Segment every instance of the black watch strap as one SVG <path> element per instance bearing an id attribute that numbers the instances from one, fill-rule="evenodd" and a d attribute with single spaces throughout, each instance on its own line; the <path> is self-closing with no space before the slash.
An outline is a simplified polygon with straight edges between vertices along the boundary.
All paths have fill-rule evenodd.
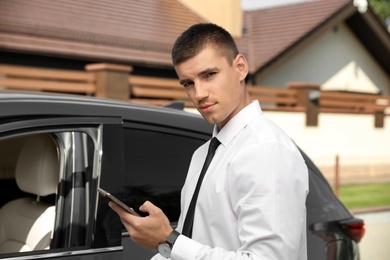
<path id="1" fill-rule="evenodd" d="M 169 235 L 166 240 L 167 244 L 168 243 L 172 248 L 174 244 L 180 234 L 179 232 L 174 229 Z"/>

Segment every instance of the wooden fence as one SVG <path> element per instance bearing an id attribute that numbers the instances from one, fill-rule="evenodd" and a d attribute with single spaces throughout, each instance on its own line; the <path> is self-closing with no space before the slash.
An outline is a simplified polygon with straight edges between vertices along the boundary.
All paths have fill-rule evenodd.
<path id="1" fill-rule="evenodd" d="M 161 78 L 132 75 L 132 67 L 128 66 L 112 64 L 91 64 L 86 66 L 85 71 L 77 71 L 19 66 L 0 64 L 0 87 L 10 89 L 17 89 L 79 94 L 130 101 L 130 102 L 155 105 L 166 105 L 173 102 L 183 102 L 186 107 L 194 106 L 189 100 L 183 88 L 176 79 Z M 390 96 L 334 91 L 320 91 L 319 85 L 304 83 L 290 83 L 287 88 L 281 88 L 257 86 L 247 86 L 251 97 L 260 101 L 264 111 L 306 112 L 306 126 L 318 126 L 318 113 L 337 113 L 372 114 L 375 119 L 375 127 L 383 127 L 385 116 L 389 115 L 390 105 Z"/>
<path id="2" fill-rule="evenodd" d="M 33 67 L 15 66 L 0 64 L 0 86 L 12 89 L 33 90 L 57 92 L 76 93 L 88 94 L 89 95 L 95 93 L 95 76 L 91 73 L 80 71 L 76 71 L 53 69 L 46 69 Z"/>

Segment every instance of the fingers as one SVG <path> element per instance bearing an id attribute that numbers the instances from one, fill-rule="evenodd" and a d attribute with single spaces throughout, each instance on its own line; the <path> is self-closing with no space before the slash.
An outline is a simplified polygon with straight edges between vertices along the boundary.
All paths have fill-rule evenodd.
<path id="1" fill-rule="evenodd" d="M 108 204 L 112 210 L 113 209 L 119 216 L 120 214 L 120 216 L 125 214 L 125 210 L 123 209 L 115 203 L 110 201 Z"/>
<path id="2" fill-rule="evenodd" d="M 109 206 L 118 214 L 122 222 L 129 233 L 132 240 L 138 244 L 148 248 L 156 249 L 157 245 L 161 242 L 165 240 L 172 230 L 172 228 L 168 219 L 161 209 L 156 206 L 152 203 L 147 201 L 142 205 L 140 206 L 140 210 L 149 214 L 147 217 L 137 217 L 132 215 L 113 202 L 109 202 Z"/>
<path id="3" fill-rule="evenodd" d="M 154 204 L 149 201 L 145 201 L 143 205 L 141 205 L 139 209 L 141 210 L 139 211 L 145 212 L 150 214 L 159 210 L 159 208 L 154 205 Z"/>
<path id="4" fill-rule="evenodd" d="M 116 212 L 117 213 L 126 229 L 129 233 L 131 236 L 134 232 L 134 226 L 135 226 L 133 217 L 134 218 L 140 218 L 135 216 L 134 216 L 123 209 L 115 203 L 110 201 L 108 204 L 112 210 Z"/>
<path id="5" fill-rule="evenodd" d="M 115 203 L 110 201 L 108 204 L 112 210 L 114 210 L 119 216 L 122 220 L 123 221 L 130 223 L 134 222 L 133 221 L 133 218 L 139 218 L 135 216 L 134 216 L 131 214 L 130 214 L 125 210 Z"/>

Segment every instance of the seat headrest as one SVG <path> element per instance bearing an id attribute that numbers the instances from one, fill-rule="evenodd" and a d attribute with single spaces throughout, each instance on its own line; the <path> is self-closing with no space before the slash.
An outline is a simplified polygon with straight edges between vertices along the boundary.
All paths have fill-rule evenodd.
<path id="1" fill-rule="evenodd" d="M 31 137 L 28 139 L 22 148 L 16 165 L 15 176 L 17 184 L 22 191 L 41 196 L 46 196 L 57 192 L 56 191 L 59 179 L 59 161 L 56 146 L 51 138 L 45 135 L 40 135 Z"/>

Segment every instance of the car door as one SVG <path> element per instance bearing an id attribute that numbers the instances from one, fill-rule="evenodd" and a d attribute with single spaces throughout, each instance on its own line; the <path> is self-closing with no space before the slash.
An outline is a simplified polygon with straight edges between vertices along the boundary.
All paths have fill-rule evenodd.
<path id="1" fill-rule="evenodd" d="M 123 195 L 123 199 L 126 204 L 136 209 L 147 200 L 160 207 L 167 216 L 170 221 L 172 227 L 176 227 L 180 212 L 180 193 L 186 177 L 188 168 L 193 152 L 206 141 L 210 138 L 210 134 L 206 132 L 205 133 L 193 132 L 187 129 L 173 128 L 168 125 L 139 123 L 135 122 L 124 122 L 124 175 L 122 187 L 124 191 Z M 139 260 L 148 259 L 156 253 L 138 246 L 130 239 L 129 235 L 123 227 L 122 242 L 125 251 L 126 259 L 135 259 Z"/>

